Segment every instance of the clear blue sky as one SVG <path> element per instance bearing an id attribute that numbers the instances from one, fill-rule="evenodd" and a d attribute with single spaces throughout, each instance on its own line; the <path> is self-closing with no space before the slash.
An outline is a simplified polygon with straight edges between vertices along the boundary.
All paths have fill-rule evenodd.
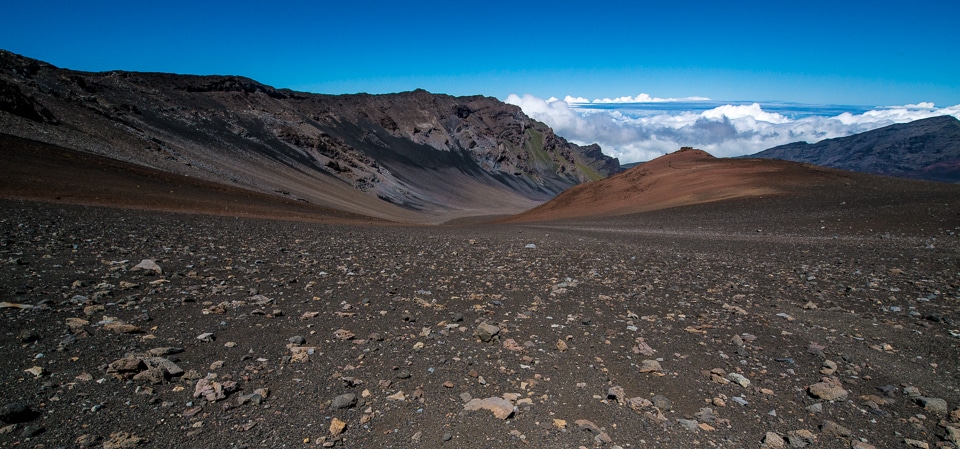
<path id="1" fill-rule="evenodd" d="M 120 70 L 243 75 L 273 86 L 323 93 L 392 92 L 418 88 L 457 95 L 480 94 L 504 98 L 511 93 L 551 96 L 614 97 L 644 93 L 659 97 L 707 97 L 717 100 L 777 100 L 810 103 L 894 105 L 925 101 L 945 105 L 960 104 L 960 0 L 938 0 L 915 2 L 816 0 L 800 2 L 764 1 L 546 1 L 542 2 L 450 0 L 440 1 L 289 1 L 255 2 L 240 0 L 210 2 L 50 1 L 9 1 L 2 9 L 0 48 L 71 69 L 91 71 Z"/>

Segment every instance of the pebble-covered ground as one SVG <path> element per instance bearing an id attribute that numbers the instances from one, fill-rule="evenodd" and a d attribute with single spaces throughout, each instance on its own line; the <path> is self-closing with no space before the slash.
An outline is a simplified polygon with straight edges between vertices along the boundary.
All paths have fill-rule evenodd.
<path id="1" fill-rule="evenodd" d="M 576 448 L 581 447 L 784 447 L 841 448 L 954 447 L 960 437 L 960 245 L 953 222 L 919 226 L 824 229 L 834 224 L 769 216 L 763 225 L 716 219 L 716 205 L 615 220 L 517 226 L 495 225 L 454 227 L 352 226 L 201 216 L 7 201 L 0 205 L 0 447 L 213 448 L 350 447 Z"/>

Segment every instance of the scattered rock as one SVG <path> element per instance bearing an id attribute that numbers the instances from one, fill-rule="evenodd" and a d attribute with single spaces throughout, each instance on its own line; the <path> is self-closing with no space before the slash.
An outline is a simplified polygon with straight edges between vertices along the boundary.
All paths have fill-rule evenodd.
<path id="1" fill-rule="evenodd" d="M 751 381 L 744 376 L 738 373 L 729 373 L 727 376 L 730 380 L 735 382 L 742 387 L 746 388 L 751 385 Z"/>
<path id="2" fill-rule="evenodd" d="M 233 381 L 228 381 L 220 382 L 216 381 L 216 375 L 211 374 L 197 381 L 193 395 L 194 399 L 202 397 L 210 402 L 215 402 L 226 398 L 231 393 L 237 391 L 238 387 L 237 383 Z"/>
<path id="3" fill-rule="evenodd" d="M 40 413 L 36 411 L 28 404 L 17 402 L 12 402 L 0 407 L 0 421 L 10 424 L 22 423 L 31 421 L 39 417 Z"/>
<path id="4" fill-rule="evenodd" d="M 130 270 L 133 271 L 144 271 L 158 275 L 162 274 L 164 272 L 154 259 L 144 259 Z"/>
<path id="5" fill-rule="evenodd" d="M 915 399 L 917 403 L 923 407 L 925 411 L 938 415 L 946 415 L 948 412 L 948 406 L 946 400 L 939 398 L 931 398 L 922 396 Z"/>
<path id="6" fill-rule="evenodd" d="M 616 400 L 620 405 L 625 405 L 626 395 L 622 386 L 613 386 L 608 389 L 607 394 L 607 398 Z"/>
<path id="7" fill-rule="evenodd" d="M 767 431 L 762 443 L 764 447 L 772 449 L 781 449 L 786 447 L 786 442 L 778 433 Z"/>
<path id="8" fill-rule="evenodd" d="M 338 436 L 343 433 L 347 425 L 345 422 L 337 418 L 333 418 L 329 427 L 330 434 L 334 437 Z"/>
<path id="9" fill-rule="evenodd" d="M 103 443 L 103 449 L 127 449 L 136 447 L 142 444 L 150 442 L 144 438 L 139 437 L 133 434 L 126 432 L 117 432 L 111 434 L 109 439 Z"/>
<path id="10" fill-rule="evenodd" d="M 824 420 L 821 426 L 821 431 L 823 434 L 840 438 L 847 438 L 852 435 L 852 431 L 848 428 L 840 425 L 833 421 L 829 420 Z"/>
<path id="11" fill-rule="evenodd" d="M 663 370 L 659 362 L 656 360 L 647 359 L 642 361 L 639 371 L 641 373 L 661 373 Z"/>
<path id="12" fill-rule="evenodd" d="M 833 375 L 837 371 L 838 367 L 836 363 L 830 360 L 826 360 L 822 362 L 820 373 L 826 375 Z"/>
<path id="13" fill-rule="evenodd" d="M 509 401 L 505 399 L 497 397 L 492 397 L 484 399 L 472 399 L 464 405 L 464 410 L 469 411 L 474 411 L 484 409 L 491 411 L 498 419 L 504 420 L 512 416 L 515 411 L 515 406 Z"/>
<path id="14" fill-rule="evenodd" d="M 351 393 L 347 393 L 335 397 L 331 402 L 330 408 L 333 410 L 348 408 L 355 406 L 357 403 L 357 398 L 355 394 Z"/>
<path id="15" fill-rule="evenodd" d="M 200 334 L 195 338 L 203 342 L 211 342 L 215 340 L 215 337 L 213 333 L 208 332 Z"/>
<path id="16" fill-rule="evenodd" d="M 596 433 L 594 439 L 597 444 L 608 444 L 612 442 L 612 440 L 607 433 L 591 421 L 584 419 L 575 420 L 575 423 L 579 429 L 587 432 Z"/>
<path id="17" fill-rule="evenodd" d="M 121 322 L 108 322 L 103 325 L 101 329 L 119 334 L 124 334 L 143 333 L 142 329 L 135 325 L 130 324 Z"/>
<path id="18" fill-rule="evenodd" d="M 816 442 L 816 438 L 814 434 L 808 430 L 802 429 L 788 432 L 786 439 L 791 448 L 803 448 L 813 444 Z"/>
<path id="19" fill-rule="evenodd" d="M 672 403 L 669 399 L 664 396 L 660 395 L 655 395 L 649 400 L 654 406 L 662 411 L 668 411 L 672 409 Z"/>
<path id="20" fill-rule="evenodd" d="M 500 327 L 484 322 L 479 324 L 474 332 L 473 336 L 477 338 L 484 342 L 490 342 L 500 331 Z"/>
<path id="21" fill-rule="evenodd" d="M 349 330 L 343 329 L 339 329 L 334 332 L 334 338 L 342 341 L 351 340 L 355 338 L 355 334 Z"/>
<path id="22" fill-rule="evenodd" d="M 809 386 L 808 390 L 811 395 L 818 398 L 829 401 L 844 400 L 847 398 L 848 392 L 842 388 L 839 379 L 832 377 L 827 378 L 823 378 L 821 382 Z"/>

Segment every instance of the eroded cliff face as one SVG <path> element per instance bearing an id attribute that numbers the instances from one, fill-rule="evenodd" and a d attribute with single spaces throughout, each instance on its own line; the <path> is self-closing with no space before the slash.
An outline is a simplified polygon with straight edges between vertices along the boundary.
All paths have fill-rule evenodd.
<path id="1" fill-rule="evenodd" d="M 603 155 L 598 146 L 579 147 L 555 135 L 547 126 L 524 115 L 519 108 L 488 97 L 455 97 L 419 91 L 385 95 L 319 95 L 276 89 L 242 77 L 120 72 L 88 73 L 67 70 L 7 52 L 0 52 L 0 121 L 4 132 L 173 172 L 350 209 L 352 191 L 414 211 L 518 209 L 537 204 L 578 183 L 599 179 L 619 171 L 618 160 Z"/>

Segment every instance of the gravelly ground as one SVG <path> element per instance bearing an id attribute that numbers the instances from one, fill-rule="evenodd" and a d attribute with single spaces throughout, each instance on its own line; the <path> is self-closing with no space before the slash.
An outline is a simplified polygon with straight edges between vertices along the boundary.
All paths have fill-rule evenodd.
<path id="1" fill-rule="evenodd" d="M 773 431 L 789 446 L 839 448 L 863 442 L 878 448 L 946 444 L 960 415 L 960 246 L 949 207 L 931 215 L 884 222 L 865 216 L 859 226 L 824 231 L 826 224 L 793 216 L 723 220 L 716 204 L 615 220 L 515 226 L 416 227 L 365 227 L 156 213 L 7 201 L 0 204 L 0 300 L 35 308 L 0 308 L 0 406 L 21 403 L 36 413 L 0 415 L 14 423 L 0 429 L 0 447 L 594 447 L 756 447 L 777 444 Z M 507 398 L 510 416 L 501 420 L 488 410 L 464 411 L 468 399 Z M 821 399 L 808 387 L 831 378 L 847 398 Z M 474 332 L 484 322 L 499 332 L 485 343 Z M 133 269 L 144 259 L 154 259 L 163 273 Z M 198 384 L 211 386 L 211 400 L 195 396 Z M 126 371 L 115 360 L 132 359 Z"/>

